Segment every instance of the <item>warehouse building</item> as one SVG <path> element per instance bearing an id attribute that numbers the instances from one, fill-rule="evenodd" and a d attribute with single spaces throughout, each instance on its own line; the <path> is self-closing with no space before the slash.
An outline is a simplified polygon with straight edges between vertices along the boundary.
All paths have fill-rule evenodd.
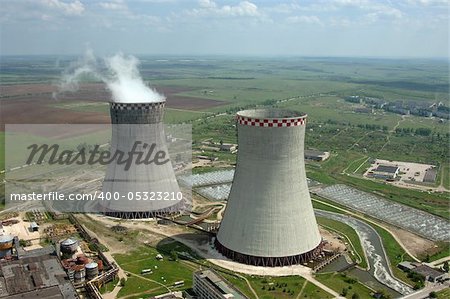
<path id="1" fill-rule="evenodd" d="M 435 183 L 437 175 L 437 171 L 436 168 L 432 167 L 428 169 L 425 172 L 423 180 L 424 183 Z"/>
<path id="2" fill-rule="evenodd" d="M 304 155 L 306 160 L 318 161 L 319 162 L 324 161 L 330 157 L 330 153 L 328 152 L 319 151 L 315 150 L 305 150 L 305 154 Z"/>
<path id="3" fill-rule="evenodd" d="M 421 265 L 411 270 L 414 272 L 418 274 L 423 276 L 427 281 L 435 282 L 443 280 L 447 277 L 447 273 L 446 273 L 434 268 L 432 268 L 426 265 Z"/>
<path id="4" fill-rule="evenodd" d="M 398 166 L 386 165 L 381 164 L 375 169 L 373 169 L 370 173 L 369 171 L 369 176 L 380 179 L 395 179 L 399 173 L 400 169 Z"/>

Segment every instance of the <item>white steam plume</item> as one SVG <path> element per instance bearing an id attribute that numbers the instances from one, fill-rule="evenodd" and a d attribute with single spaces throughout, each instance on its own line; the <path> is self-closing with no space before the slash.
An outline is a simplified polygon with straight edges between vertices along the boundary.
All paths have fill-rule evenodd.
<path id="1" fill-rule="evenodd" d="M 91 50 L 87 50 L 83 59 L 71 65 L 69 69 L 63 76 L 61 81 L 58 86 L 59 92 L 69 91 L 72 92 L 78 90 L 79 86 L 79 82 L 82 76 L 90 75 L 102 81 L 111 92 L 112 96 L 114 102 L 125 103 L 137 103 L 160 102 L 165 100 L 165 97 L 145 84 L 138 70 L 139 60 L 133 56 L 129 56 L 119 53 L 113 56 L 104 58 L 98 61 Z"/>

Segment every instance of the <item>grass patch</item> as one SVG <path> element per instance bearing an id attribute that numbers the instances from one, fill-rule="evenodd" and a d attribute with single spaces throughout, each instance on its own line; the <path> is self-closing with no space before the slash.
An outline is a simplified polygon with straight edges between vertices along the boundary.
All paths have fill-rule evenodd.
<path id="1" fill-rule="evenodd" d="M 248 277 L 248 278 L 254 289 L 260 299 L 283 298 L 296 298 L 305 283 L 305 279 L 299 276 L 273 277 L 252 277 Z M 314 285 L 310 285 L 302 291 L 303 298 L 332 298 L 332 296 L 326 292 L 319 288 Z"/>
<path id="2" fill-rule="evenodd" d="M 316 274 L 316 279 L 329 287 L 337 292 L 341 294 L 344 288 L 348 290 L 345 297 L 350 298 L 356 293 L 362 298 L 372 298 L 372 290 L 367 287 L 361 283 L 355 278 L 348 275 L 344 273 L 327 273 L 325 274 Z"/>
<path id="3" fill-rule="evenodd" d="M 116 277 L 115 279 L 101 286 L 99 290 L 101 294 L 104 294 L 112 291 L 115 287 L 118 282 L 119 284 L 119 279 Z"/>
<path id="4" fill-rule="evenodd" d="M 182 110 L 167 108 L 165 109 L 164 118 L 164 123 L 173 124 L 189 122 L 193 120 L 199 119 L 203 117 L 209 113 L 185 110 Z"/>
<path id="5" fill-rule="evenodd" d="M 222 276 L 231 284 L 248 298 L 254 299 L 255 297 L 253 293 L 250 289 L 246 281 L 242 278 L 230 273 L 219 271 L 218 271 L 221 276 Z"/>
<path id="6" fill-rule="evenodd" d="M 180 243 L 174 242 L 176 244 L 163 250 L 158 250 L 152 247 L 144 246 L 138 248 L 129 254 L 115 254 L 114 257 L 121 268 L 140 277 L 132 276 L 128 277 L 133 279 L 131 283 L 127 281 L 126 285 L 133 284 L 131 288 L 124 291 L 128 294 L 135 293 L 138 288 L 142 292 L 147 291 L 154 288 L 161 287 L 161 290 L 166 290 L 159 283 L 167 286 L 172 286 L 175 282 L 183 280 L 185 284 L 179 290 L 187 289 L 192 287 L 192 274 L 197 268 L 179 259 L 176 261 L 170 259 L 170 255 L 166 253 L 166 249 L 171 251 L 177 248 L 183 251 L 189 250 L 181 246 Z M 145 269 L 150 269 L 154 272 L 150 274 L 141 275 L 141 271 Z M 159 253 L 163 256 L 163 260 L 157 260 L 156 257 Z M 153 293 L 149 293 L 149 295 L 156 295 L 160 291 Z M 146 279 L 152 280 L 157 282 L 152 282 Z M 127 295 L 125 293 L 121 295 Z"/>
<path id="7" fill-rule="evenodd" d="M 434 244 L 438 247 L 430 249 L 431 252 L 426 252 L 420 256 L 419 257 L 420 259 L 425 261 L 428 260 L 431 262 L 445 257 L 450 256 L 450 243 L 448 242 L 437 242 Z"/>
<path id="8" fill-rule="evenodd" d="M 323 203 L 313 198 L 312 199 L 313 208 L 327 211 L 341 214 L 345 214 L 344 212 L 338 209 Z"/>
<path id="9" fill-rule="evenodd" d="M 442 182 L 445 189 L 450 190 L 450 165 L 447 163 L 443 163 L 445 164 L 442 164 L 443 169 L 441 173 L 442 177 Z"/>
<path id="10" fill-rule="evenodd" d="M 163 289 L 159 284 L 152 282 L 146 280 L 142 278 L 134 276 L 129 276 L 126 282 L 124 287 L 122 287 L 118 293 L 118 298 L 131 295 L 135 295 L 137 296 L 143 293 L 145 293 L 149 295 L 149 296 L 152 295 L 152 292 L 148 293 L 149 290 L 154 290 L 153 293 L 158 294 L 159 294 L 158 289 Z"/>
<path id="11" fill-rule="evenodd" d="M 305 279 L 299 276 L 271 277 L 264 277 L 247 275 L 243 275 L 250 283 L 260 299 L 265 299 L 280 298 L 284 299 L 289 298 L 296 298 L 300 292 L 305 282 Z M 236 287 L 245 295 L 249 298 L 255 298 L 254 294 L 252 293 L 244 279 L 228 273 L 219 273 Z M 314 298 L 318 299 L 327 298 L 332 298 L 332 296 L 325 291 L 308 282 L 303 290 L 301 298 Z"/>
<path id="12" fill-rule="evenodd" d="M 437 293 L 438 299 L 446 299 L 450 298 L 450 288 L 447 288 L 438 292 Z"/>

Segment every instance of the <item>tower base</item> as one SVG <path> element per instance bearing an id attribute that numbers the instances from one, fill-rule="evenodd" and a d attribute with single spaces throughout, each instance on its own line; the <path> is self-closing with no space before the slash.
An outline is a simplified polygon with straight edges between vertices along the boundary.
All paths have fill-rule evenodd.
<path id="1" fill-rule="evenodd" d="M 249 265 L 267 267 L 277 267 L 288 266 L 306 263 L 318 257 L 323 249 L 324 243 L 322 242 L 315 248 L 308 252 L 296 255 L 291 256 L 277 257 L 269 257 L 253 256 L 245 254 L 240 253 L 227 248 L 220 243 L 216 237 L 215 242 L 215 248 L 223 255 L 228 258 L 237 262 Z"/>
<path id="2" fill-rule="evenodd" d="M 158 216 L 165 216 L 183 211 L 187 207 L 185 202 L 181 200 L 181 202 L 169 207 L 157 210 L 145 211 L 118 211 L 106 208 L 101 208 L 101 213 L 107 216 L 116 218 L 129 219 L 142 219 L 155 218 Z"/>

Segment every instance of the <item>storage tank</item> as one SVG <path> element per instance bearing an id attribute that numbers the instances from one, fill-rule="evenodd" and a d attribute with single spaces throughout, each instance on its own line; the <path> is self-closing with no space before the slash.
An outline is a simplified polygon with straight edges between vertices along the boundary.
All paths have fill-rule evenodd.
<path id="1" fill-rule="evenodd" d="M 0 238 L 0 258 L 11 255 L 13 246 L 14 246 L 14 236 L 10 235 L 1 235 Z"/>
<path id="2" fill-rule="evenodd" d="M 10 235 L 1 235 L 0 238 L 0 250 L 7 250 L 12 248 L 13 246 L 13 244 L 14 236 Z"/>
<path id="3" fill-rule="evenodd" d="M 89 280 L 90 280 L 98 276 L 99 272 L 98 265 L 96 262 L 91 262 L 85 265 L 86 275 L 86 279 Z"/>
<path id="4" fill-rule="evenodd" d="M 74 281 L 75 283 L 84 282 L 85 280 L 85 270 L 84 266 L 77 266 L 76 268 L 75 266 Z"/>
<path id="5" fill-rule="evenodd" d="M 232 185 L 226 208 L 214 243 L 218 251 L 228 258 L 242 263 L 259 266 L 281 266 L 304 263 L 320 255 L 322 242 L 312 205 L 307 184 L 304 160 L 304 139 L 307 114 L 275 109 L 243 110 L 237 113 L 238 149 L 237 163 Z"/>
<path id="6" fill-rule="evenodd" d="M 78 242 L 77 240 L 72 238 L 70 238 L 63 240 L 60 244 L 60 248 L 62 252 L 67 253 L 75 253 L 77 250 L 78 246 Z"/>

